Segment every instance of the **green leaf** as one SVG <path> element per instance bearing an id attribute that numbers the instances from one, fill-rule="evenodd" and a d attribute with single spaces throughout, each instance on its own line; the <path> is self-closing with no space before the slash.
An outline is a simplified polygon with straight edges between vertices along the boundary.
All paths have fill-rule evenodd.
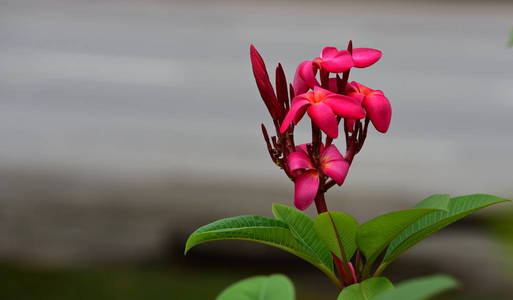
<path id="1" fill-rule="evenodd" d="M 389 213 L 375 218 L 361 225 L 358 229 L 356 238 L 358 247 L 364 254 L 367 260 L 366 264 L 369 268 L 380 253 L 388 246 L 390 242 L 400 234 L 403 230 L 416 221 L 427 214 L 433 213 L 436 209 L 426 208 L 413 208 L 415 209 L 402 210 Z"/>
<path id="2" fill-rule="evenodd" d="M 315 265 L 318 264 L 317 259 L 310 256 L 305 252 L 302 246 L 294 237 L 288 228 L 288 225 L 282 221 L 259 216 L 247 215 L 222 219 L 201 227 L 191 234 L 186 243 L 185 254 L 193 247 L 202 243 L 217 240 L 235 239 L 252 241 L 265 244 L 276 247 L 291 253 L 304 259 Z"/>
<path id="3" fill-rule="evenodd" d="M 282 221 L 259 216 L 247 215 L 223 219 L 214 222 L 203 226 L 199 228 L 190 235 L 186 243 L 185 254 L 193 247 L 199 244 L 211 241 L 232 239 L 252 241 L 276 247 L 299 257 L 312 264 L 320 270 L 339 287 L 340 283 L 333 271 L 333 266 L 328 266 L 321 260 L 319 256 L 312 254 L 312 249 L 302 240 L 298 240 L 289 229 L 289 225 Z"/>
<path id="4" fill-rule="evenodd" d="M 367 300 L 374 299 L 373 297 L 386 291 L 391 290 L 394 288 L 391 282 L 387 278 L 383 277 L 375 277 L 366 280 L 360 283 L 354 284 L 349 286 L 342 290 L 337 299 L 338 300 Z M 394 299 L 396 300 L 399 299 L 404 300 L 401 298 Z"/>
<path id="5" fill-rule="evenodd" d="M 433 276 L 411 280 L 397 285 L 394 289 L 388 290 L 371 299 L 373 300 L 421 300 L 428 299 L 433 296 L 447 290 L 452 289 L 458 286 L 458 283 L 451 277 L 443 275 L 437 275 Z"/>
<path id="6" fill-rule="evenodd" d="M 215 300 L 294 300 L 295 296 L 294 287 L 292 283 L 286 276 L 277 274 L 277 275 L 251 277 L 237 282 L 231 285 L 221 292 L 221 293 Z"/>
<path id="7" fill-rule="evenodd" d="M 476 211 L 494 204 L 509 201 L 505 199 L 494 196 L 482 194 L 476 194 L 452 198 L 450 199 L 447 211 L 438 211 L 428 214 L 409 226 L 398 236 L 391 242 L 384 259 L 384 264 L 387 265 L 408 249 L 422 240 L 443 228 L 460 219 Z"/>
<path id="8" fill-rule="evenodd" d="M 448 211 L 448 208 L 450 200 L 450 196 L 446 194 L 436 194 L 427 198 L 415 205 L 415 208 L 434 208 Z"/>
<path id="9" fill-rule="evenodd" d="M 319 262 L 329 269 L 333 271 L 333 263 L 331 253 L 318 236 L 314 228 L 314 223 L 312 219 L 303 212 L 291 207 L 279 204 L 273 204 L 272 210 L 275 217 L 280 220 L 286 223 L 294 237 L 300 242 L 308 254 L 318 260 L 318 264 Z"/>
<path id="10" fill-rule="evenodd" d="M 349 261 L 356 250 L 356 232 L 358 228 L 358 221 L 350 215 L 339 212 L 326 212 L 317 216 L 317 217 L 314 221 L 314 228 L 320 238 L 331 252 L 332 252 L 345 262 Z M 342 255 L 342 248 L 344 251 L 344 255 Z"/>

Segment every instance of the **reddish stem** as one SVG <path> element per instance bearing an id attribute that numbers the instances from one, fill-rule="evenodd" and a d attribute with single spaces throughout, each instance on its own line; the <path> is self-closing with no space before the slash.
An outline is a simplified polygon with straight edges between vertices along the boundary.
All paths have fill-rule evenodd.
<path id="1" fill-rule="evenodd" d="M 362 263 L 362 255 L 360 251 L 361 250 L 357 250 L 355 256 L 355 267 L 357 274 L 360 274 L 357 277 L 357 281 L 361 280 L 361 273 L 363 264 Z"/>
<path id="2" fill-rule="evenodd" d="M 321 84 L 322 88 L 327 89 L 329 89 L 329 72 L 322 68 L 320 70 L 320 74 Z"/>
<path id="3" fill-rule="evenodd" d="M 342 261 L 339 257 L 332 253 L 332 257 L 335 264 L 335 266 L 340 277 L 341 277 L 343 286 L 348 286 L 357 282 L 357 277 L 354 271 L 354 269 L 351 263 L 349 261 L 347 264 Z"/>
<path id="4" fill-rule="evenodd" d="M 337 81 L 338 91 L 340 94 L 344 93 L 348 82 L 350 73 L 350 69 L 343 73 L 342 81 L 339 85 Z M 350 53 L 351 55 L 352 53 L 352 41 L 349 41 L 347 49 Z"/>
<path id="5" fill-rule="evenodd" d="M 354 267 L 353 268 L 353 264 L 350 262 L 349 261 L 347 265 L 350 270 L 351 274 L 351 279 L 353 283 L 357 283 L 358 281 L 358 277 Z"/>
<path id="6" fill-rule="evenodd" d="M 337 273 L 338 273 L 342 280 L 341 282 L 342 284 L 342 289 L 346 286 L 350 285 L 350 284 L 347 277 L 346 272 L 344 269 L 344 267 L 343 263 L 336 255 L 332 253 L 332 256 Z"/>
<path id="7" fill-rule="evenodd" d="M 316 125 L 312 119 L 311 123 L 312 131 L 312 139 L 313 155 L 312 159 L 316 165 L 318 164 L 318 160 L 320 155 L 320 149 L 322 141 L 322 137 L 320 129 Z"/>
<path id="8" fill-rule="evenodd" d="M 317 209 L 317 213 L 320 214 L 324 212 L 327 212 L 328 210 L 325 199 L 324 194 L 324 193 L 320 188 L 319 191 L 315 199 L 315 204 Z"/>

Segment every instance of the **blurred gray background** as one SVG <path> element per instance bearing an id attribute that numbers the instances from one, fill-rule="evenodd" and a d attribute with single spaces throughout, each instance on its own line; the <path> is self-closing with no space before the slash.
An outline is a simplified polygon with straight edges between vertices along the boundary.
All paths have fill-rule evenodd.
<path id="1" fill-rule="evenodd" d="M 327 45 L 344 47 L 350 38 L 356 46 L 382 49 L 384 58 L 371 68 L 353 70 L 351 79 L 384 91 L 393 105 L 392 129 L 384 136 L 372 131 L 362 152 L 357 156 L 345 185 L 329 193 L 328 207 L 354 214 L 362 221 L 386 211 L 408 207 L 433 193 L 466 194 L 480 192 L 512 198 L 513 140 L 513 50 L 505 46 L 513 24 L 513 2 L 507 1 L 160 1 L 2 0 L 0 10 L 0 261 L 50 266 L 68 266 L 143 262 L 168 256 L 169 249 L 181 249 L 184 237 L 198 226 L 217 218 L 248 213 L 269 216 L 271 202 L 292 204 L 292 185 L 268 158 L 259 130 L 259 123 L 272 124 L 257 91 L 249 64 L 249 44 L 255 44 L 271 70 L 281 61 L 290 79 L 298 62 L 315 57 Z M 409 252 L 404 261 L 413 258 L 491 290 L 503 289 L 509 283 L 499 245 L 470 220 L 467 226 L 454 227 Z M 198 248 L 198 256 L 209 251 L 237 252 L 221 245 Z M 266 248 L 247 246 L 249 256 L 267 256 Z M 508 208 L 503 205 L 475 218 L 479 219 Z M 298 138 L 307 141 L 308 131 L 300 125 Z"/>

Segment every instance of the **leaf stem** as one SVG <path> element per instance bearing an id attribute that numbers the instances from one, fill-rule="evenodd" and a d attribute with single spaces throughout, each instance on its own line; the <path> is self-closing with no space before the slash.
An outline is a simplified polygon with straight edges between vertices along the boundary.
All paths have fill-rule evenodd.
<path id="1" fill-rule="evenodd" d="M 350 275 L 350 271 L 344 262 L 337 256 L 333 253 L 332 252 L 332 256 L 334 263 L 334 264 L 338 273 L 341 278 L 342 287 L 348 286 L 352 284 L 351 278 Z"/>
<path id="2" fill-rule="evenodd" d="M 342 241 L 340 237 L 340 233 L 338 231 L 332 216 L 328 211 L 328 215 L 330 219 L 331 224 L 334 230 L 337 241 L 341 255 L 341 262 L 342 268 L 339 268 L 339 272 L 342 277 L 347 285 L 354 283 L 356 278 L 351 278 L 352 274 L 350 267 L 348 265 L 348 261 L 346 253 L 345 248 Z M 339 267 L 337 263 L 338 263 L 339 258 L 334 254 L 333 253 L 333 257 L 337 266 L 338 267 Z"/>
<path id="3" fill-rule="evenodd" d="M 354 264 L 357 275 L 358 273 L 357 280 L 358 281 L 362 280 L 361 279 L 362 265 L 362 255 L 359 249 L 356 250 L 355 258 L 355 262 Z"/>
<path id="4" fill-rule="evenodd" d="M 381 263 L 374 273 L 373 276 L 374 277 L 379 277 L 386 268 L 388 265 L 388 263 Z"/>

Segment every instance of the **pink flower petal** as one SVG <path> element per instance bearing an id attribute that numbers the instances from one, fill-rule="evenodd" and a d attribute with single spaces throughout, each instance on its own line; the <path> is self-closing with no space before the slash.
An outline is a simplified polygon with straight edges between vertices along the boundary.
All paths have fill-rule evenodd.
<path id="1" fill-rule="evenodd" d="M 328 96 L 324 102 L 330 106 L 334 113 L 341 117 L 353 119 L 360 119 L 365 116 L 365 112 L 362 107 L 360 100 L 358 98 L 342 95 L 336 94 L 332 94 Z"/>
<path id="2" fill-rule="evenodd" d="M 345 126 L 348 130 L 348 132 L 354 132 L 356 120 L 352 119 L 344 119 L 345 125 Z"/>
<path id="3" fill-rule="evenodd" d="M 310 145 L 311 143 L 307 144 L 303 144 L 296 146 L 296 152 L 302 152 L 306 154 L 307 155 L 309 155 L 307 147 L 307 145 Z M 321 144 L 320 147 L 320 152 L 321 154 L 324 150 L 324 144 Z"/>
<path id="4" fill-rule="evenodd" d="M 292 83 L 294 91 L 296 95 L 306 93 L 309 89 L 309 87 L 304 80 L 301 75 L 300 69 L 301 69 L 304 64 L 310 62 L 308 61 L 303 61 L 296 69 L 296 71 L 294 76 L 293 83 Z"/>
<path id="5" fill-rule="evenodd" d="M 337 55 L 339 51 L 334 47 L 324 47 L 321 53 L 321 55 L 322 59 L 333 58 Z"/>
<path id="6" fill-rule="evenodd" d="M 315 86 L 320 85 L 315 77 L 318 68 L 314 65 L 312 61 L 308 61 L 308 63 L 306 63 L 301 67 L 300 72 L 301 75 L 306 84 L 311 88 Z"/>
<path id="7" fill-rule="evenodd" d="M 346 93 L 351 94 L 349 93 L 367 94 L 371 92 L 372 92 L 372 90 L 366 86 L 363 85 L 355 81 L 353 81 L 346 86 Z"/>
<path id="8" fill-rule="evenodd" d="M 317 126 L 331 138 L 338 138 L 338 122 L 335 115 L 330 106 L 322 102 L 321 102 L 310 105 L 307 111 L 309 115 Z"/>
<path id="9" fill-rule="evenodd" d="M 355 99 L 357 102 L 361 104 L 362 103 L 365 96 L 365 95 L 360 93 L 354 92 L 351 92 L 347 93 L 347 95 L 348 96 Z"/>
<path id="10" fill-rule="evenodd" d="M 345 88 L 345 93 L 349 95 L 349 94 L 354 93 L 358 93 L 358 90 L 356 85 L 354 84 L 358 84 L 354 81 L 352 83 L 348 82 Z"/>
<path id="11" fill-rule="evenodd" d="M 336 57 L 328 59 L 322 61 L 322 67 L 329 72 L 334 73 L 341 73 L 346 71 L 350 69 L 354 65 L 353 60 L 353 59 L 348 51 L 344 50 L 343 51 L 339 51 L 339 52 Z"/>
<path id="12" fill-rule="evenodd" d="M 329 162 L 333 160 L 343 160 L 344 158 L 335 145 L 331 145 L 327 147 L 326 147 L 320 156 L 321 163 Z"/>
<path id="13" fill-rule="evenodd" d="M 296 95 L 302 94 L 306 92 L 311 88 L 319 84 L 315 77 L 316 72 L 317 70 L 312 61 L 304 61 L 299 64 L 296 70 L 293 82 L 294 91 Z"/>
<path id="14" fill-rule="evenodd" d="M 290 109 L 286 115 L 280 128 L 280 133 L 283 134 L 289 127 L 291 123 L 296 124 L 297 124 L 304 114 L 305 114 L 307 107 L 310 103 L 307 99 L 303 99 L 301 94 L 300 96 L 295 97 L 292 103 L 292 105 Z"/>
<path id="15" fill-rule="evenodd" d="M 324 101 L 326 97 L 333 94 L 334 93 L 330 91 L 323 88 L 319 86 L 315 86 L 313 89 L 313 93 L 314 99 L 318 100 L 314 102 L 317 102 Z"/>
<path id="16" fill-rule="evenodd" d="M 360 68 L 364 68 L 370 66 L 375 63 L 381 58 L 382 54 L 383 53 L 379 50 L 368 48 L 354 48 L 352 54 L 354 65 L 355 67 Z"/>
<path id="17" fill-rule="evenodd" d="M 363 104 L 367 112 L 367 115 L 376 129 L 380 132 L 383 133 L 387 132 L 391 121 L 392 112 L 391 105 L 387 98 L 379 91 L 375 91 L 372 95 L 366 96 L 364 99 Z"/>
<path id="18" fill-rule="evenodd" d="M 308 155 L 307 144 L 302 144 L 297 146 L 296 147 L 296 151 L 298 152 L 302 152 Z"/>
<path id="19" fill-rule="evenodd" d="M 322 164 L 321 168 L 324 173 L 325 174 L 334 180 L 337 184 L 341 185 L 344 181 L 347 175 L 350 166 L 348 162 L 342 159 L 343 160 L 332 160 L 328 162 Z"/>
<path id="20" fill-rule="evenodd" d="M 305 169 L 313 169 L 314 167 L 309 157 L 305 152 L 301 151 L 297 151 L 290 154 L 289 153 L 288 160 L 288 165 L 291 171 L 294 172 L 298 170 Z"/>
<path id="21" fill-rule="evenodd" d="M 304 210 L 310 206 L 314 200 L 318 190 L 319 184 L 319 173 L 315 170 L 311 170 L 303 173 L 295 178 L 294 199 L 294 203 L 296 207 L 301 210 Z"/>

